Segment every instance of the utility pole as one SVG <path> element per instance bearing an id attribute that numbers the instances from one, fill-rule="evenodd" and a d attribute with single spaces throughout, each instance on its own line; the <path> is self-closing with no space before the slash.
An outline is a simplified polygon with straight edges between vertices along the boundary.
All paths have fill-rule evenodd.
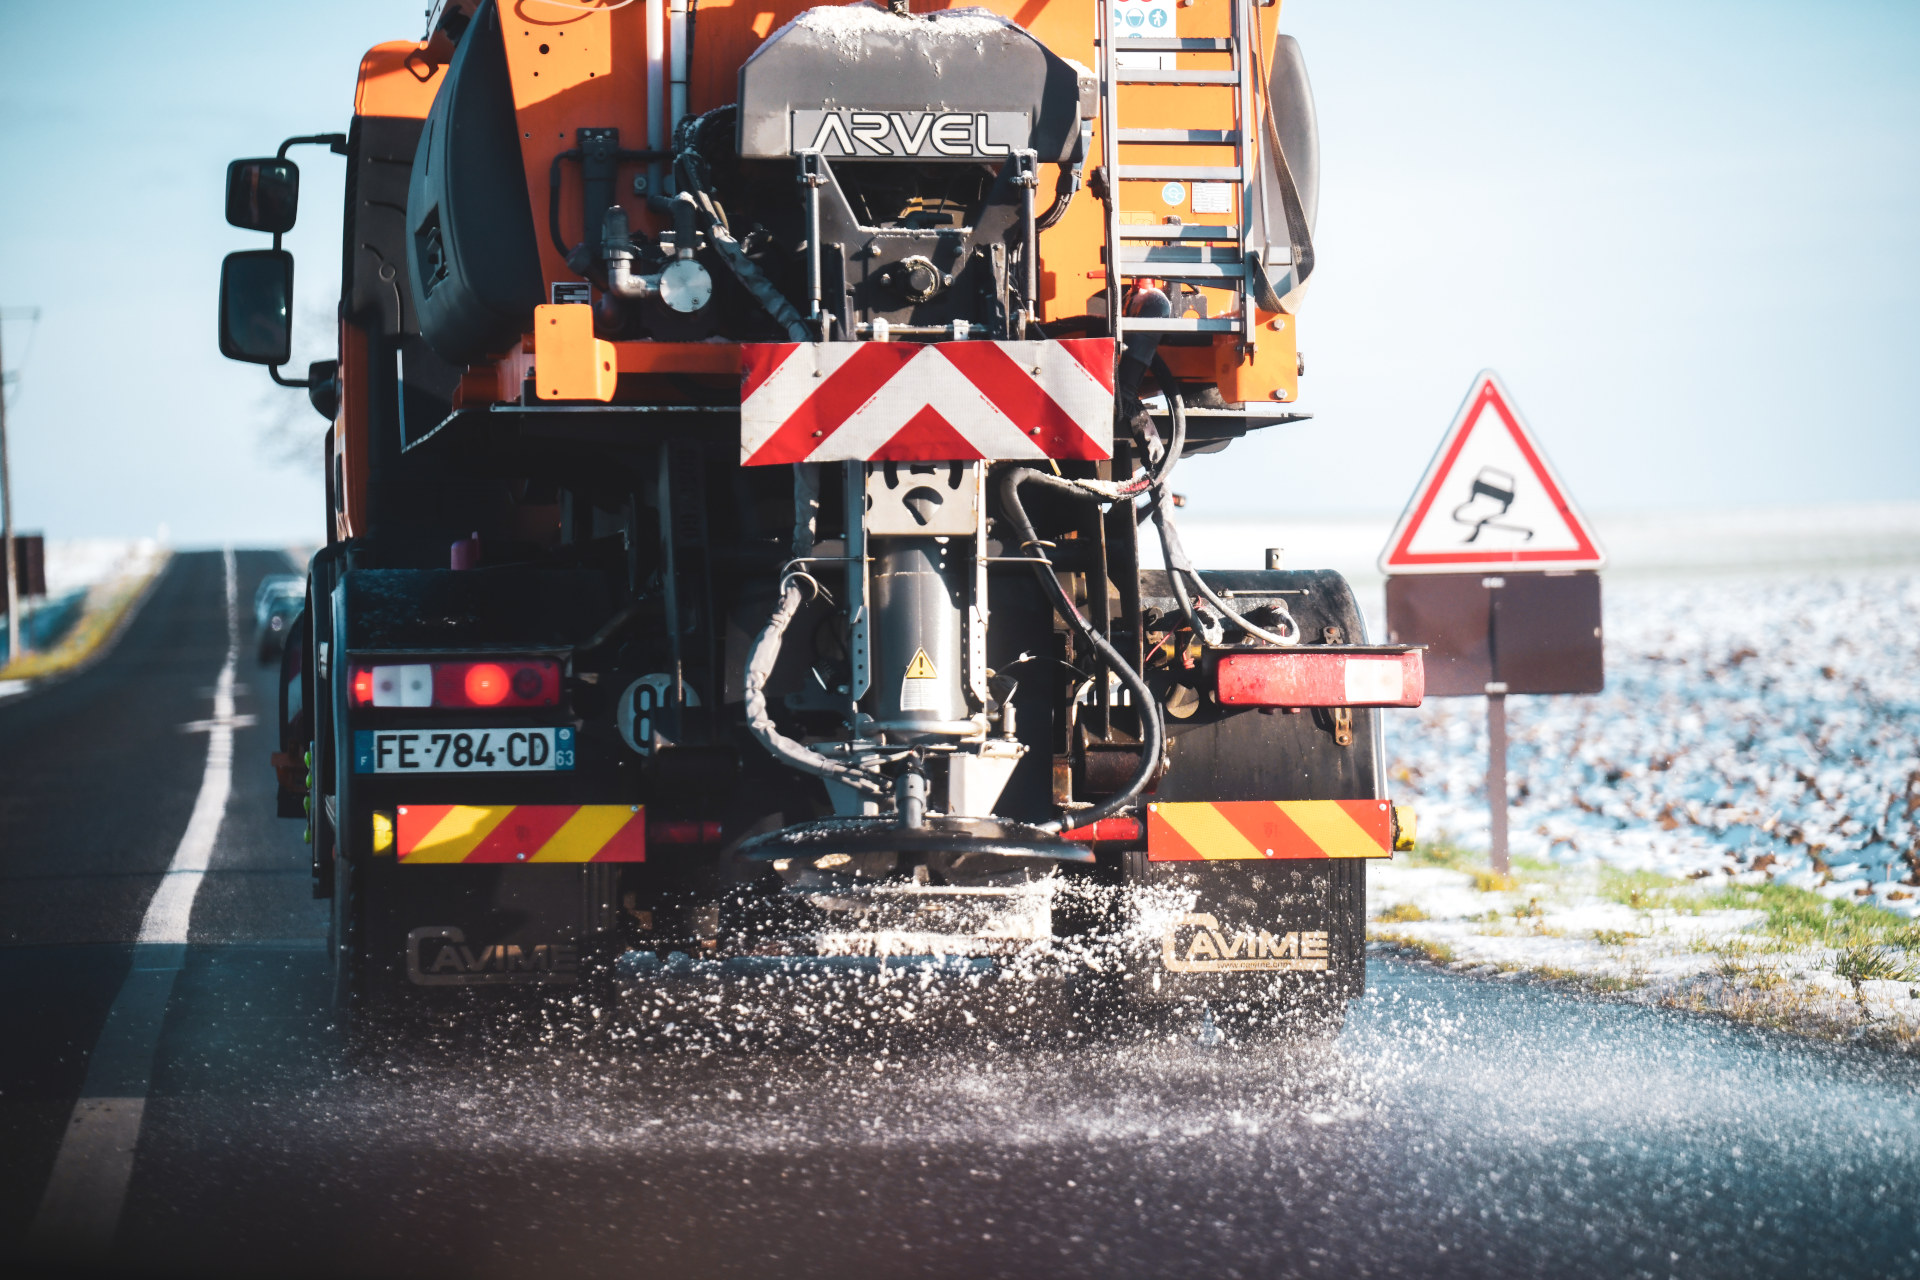
<path id="1" fill-rule="evenodd" d="M 0 507 L 4 507 L 4 516 L 0 523 L 0 538 L 3 542 L 5 558 L 5 599 L 8 634 L 8 662 L 17 660 L 20 655 L 19 597 L 14 530 L 14 506 L 11 494 L 9 456 L 6 426 L 6 400 L 4 346 L 4 333 L 0 331 Z"/>
<path id="2" fill-rule="evenodd" d="M 20 606 L 21 602 L 18 556 L 15 534 L 15 512 L 10 483 L 10 468 L 6 416 L 6 383 L 3 334 L 0 334 L 0 508 L 5 508 L 0 520 L 0 548 L 4 558 L 5 595 L 8 635 L 8 662 L 21 656 Z M 38 322 L 39 308 L 21 308 L 27 319 Z M 5 309 L 0 307 L 0 321 L 5 320 Z"/>

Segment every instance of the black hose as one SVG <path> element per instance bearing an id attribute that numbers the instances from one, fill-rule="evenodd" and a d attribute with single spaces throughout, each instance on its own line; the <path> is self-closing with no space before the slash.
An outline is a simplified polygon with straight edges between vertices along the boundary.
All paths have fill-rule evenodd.
<path id="1" fill-rule="evenodd" d="M 1049 229 L 1058 223 L 1067 211 L 1081 183 L 1080 175 L 1077 169 L 1063 168 L 1050 206 L 1036 219 L 1036 229 L 1042 231 Z"/>
<path id="2" fill-rule="evenodd" d="M 1186 435 L 1186 422 L 1182 392 L 1170 369 L 1156 351 L 1152 356 L 1151 368 L 1167 399 L 1172 423 L 1172 436 L 1165 455 L 1149 489 L 1150 500 L 1145 510 L 1153 519 L 1160 539 L 1168 580 L 1181 614 L 1195 635 L 1204 635 L 1204 631 L 1182 576 L 1175 567 L 1175 559 L 1169 544 L 1166 510 L 1171 506 L 1170 481 L 1172 473 L 1184 450 Z"/>
<path id="3" fill-rule="evenodd" d="M 1151 508 L 1159 535 L 1170 584 L 1183 615 L 1197 635 L 1205 635 L 1183 581 L 1187 576 L 1209 604 L 1244 634 L 1281 646 L 1298 642 L 1298 626 L 1288 638 L 1257 626 L 1235 610 L 1207 584 L 1185 554 L 1172 521 L 1170 496 L 1165 488 L 1185 441 L 1186 427 L 1183 391 L 1162 358 L 1155 356 L 1153 370 L 1165 393 L 1173 423 L 1173 441 L 1168 450 L 1168 464 L 1162 467 L 1154 486 Z"/>
<path id="4" fill-rule="evenodd" d="M 1164 749 L 1165 730 L 1159 706 L 1142 677 L 1081 613 L 1064 591 L 1021 503 L 1018 490 L 1023 483 L 1037 482 L 1089 502 L 1099 499 L 1061 479 L 1022 466 L 1005 471 L 1000 483 L 1001 502 L 1024 548 L 1034 561 L 1034 572 L 1059 613 L 1077 630 L 1133 695 L 1143 728 L 1140 761 L 1125 787 L 1089 809 L 1076 811 L 1041 826 L 1048 830 L 1090 826 L 1135 804 L 1158 770 Z"/>

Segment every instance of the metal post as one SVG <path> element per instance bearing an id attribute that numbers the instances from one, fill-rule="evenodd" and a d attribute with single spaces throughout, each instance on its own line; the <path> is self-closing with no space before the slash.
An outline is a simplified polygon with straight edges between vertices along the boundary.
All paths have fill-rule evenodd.
<path id="1" fill-rule="evenodd" d="M 1490 685 L 1487 696 L 1487 710 L 1489 737 L 1489 756 L 1486 780 L 1486 789 L 1491 821 L 1491 866 L 1496 874 L 1506 874 L 1509 870 L 1507 784 L 1506 783 L 1507 733 L 1504 686 Z"/>
<path id="2" fill-rule="evenodd" d="M 5 573 L 5 599 L 8 633 L 8 662 L 17 660 L 21 653 L 19 617 L 20 594 L 18 590 L 17 559 L 14 531 L 14 507 L 11 496 L 9 459 L 6 426 L 6 407 L 4 346 L 0 342 L 0 507 L 4 507 L 4 516 L 0 520 L 0 537 L 4 543 Z"/>

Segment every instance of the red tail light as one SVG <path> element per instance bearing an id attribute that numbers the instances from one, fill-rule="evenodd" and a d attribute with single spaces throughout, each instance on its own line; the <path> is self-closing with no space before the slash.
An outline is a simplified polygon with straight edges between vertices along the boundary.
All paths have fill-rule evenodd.
<path id="1" fill-rule="evenodd" d="M 361 706 L 421 708 L 521 708 L 559 705 L 561 689 L 559 662 L 549 659 L 469 661 L 353 666 L 351 678 L 354 704 Z"/>
<path id="2" fill-rule="evenodd" d="M 460 684 L 460 690 L 468 702 L 476 706 L 493 706 L 505 701 L 509 692 L 509 681 L 505 668 L 493 663 L 475 663 L 467 666 Z"/>
<path id="3" fill-rule="evenodd" d="M 649 844 L 684 845 L 718 844 L 721 838 L 721 823 L 713 821 L 677 820 L 650 821 L 646 830 Z"/>
<path id="4" fill-rule="evenodd" d="M 1421 705 L 1425 688 L 1422 652 L 1388 647 L 1347 650 L 1307 646 L 1288 649 L 1222 655 L 1217 666 L 1218 697 L 1221 705 L 1295 707 L 1386 706 L 1412 707 Z"/>

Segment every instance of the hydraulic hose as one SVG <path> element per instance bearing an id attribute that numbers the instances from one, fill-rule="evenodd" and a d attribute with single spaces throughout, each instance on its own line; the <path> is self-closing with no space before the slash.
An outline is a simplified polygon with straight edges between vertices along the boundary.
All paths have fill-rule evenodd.
<path id="1" fill-rule="evenodd" d="M 783 580 L 780 603 L 755 641 L 748 657 L 744 678 L 746 718 L 752 735 L 774 756 L 796 769 L 845 785 L 868 796 L 883 796 L 888 793 L 882 783 L 860 771 L 820 753 L 780 733 L 769 712 L 765 689 L 779 655 L 784 634 L 805 600 L 799 580 L 791 574 Z"/>
<path id="2" fill-rule="evenodd" d="M 1161 469 L 1154 487 L 1152 508 L 1170 580 L 1184 615 L 1197 634 L 1205 634 L 1181 580 L 1189 577 L 1203 598 L 1220 614 L 1246 634 L 1278 646 L 1291 646 L 1299 641 L 1297 625 L 1286 635 L 1271 632 L 1249 621 L 1221 598 L 1192 565 L 1181 544 L 1171 516 L 1172 504 L 1164 487 L 1186 439 L 1186 423 L 1183 391 L 1162 358 L 1155 356 L 1153 370 L 1165 393 L 1173 423 L 1173 441 L 1168 450 L 1168 462 Z"/>
<path id="3" fill-rule="evenodd" d="M 742 285 L 785 330 L 790 341 L 811 342 L 814 335 L 795 307 L 748 256 L 738 243 L 717 220 L 706 228 L 709 242 Z"/>
<path id="4" fill-rule="evenodd" d="M 1065 214 L 1082 183 L 1081 171 L 1076 164 L 1075 168 L 1062 168 L 1051 205 L 1037 219 L 1037 229 L 1043 231 L 1049 229 L 1058 223 Z"/>
<path id="5" fill-rule="evenodd" d="M 1146 509 L 1154 520 L 1167 568 L 1168 580 L 1181 614 L 1195 634 L 1204 636 L 1206 631 L 1193 604 L 1181 573 L 1175 569 L 1175 557 L 1169 546 L 1168 523 L 1164 516 L 1171 506 L 1170 481 L 1173 470 L 1184 452 L 1187 425 L 1183 404 L 1170 369 L 1156 353 L 1152 360 L 1153 371 L 1166 391 L 1172 423 L 1172 437 L 1150 491 L 1150 499 Z"/>
<path id="6" fill-rule="evenodd" d="M 1020 501 L 1019 489 L 1025 483 L 1040 483 L 1084 500 L 1098 497 L 1068 482 L 1023 466 L 1007 470 L 1000 482 L 1000 499 L 1021 543 L 1034 562 L 1034 572 L 1056 609 L 1131 691 L 1140 715 L 1142 731 L 1141 760 L 1123 788 L 1088 810 L 1072 811 L 1071 824 L 1076 827 L 1091 825 L 1135 805 L 1159 767 L 1164 750 L 1165 730 L 1160 708 L 1141 676 L 1083 615 L 1063 589 Z M 1066 828 L 1069 820 L 1066 816 L 1041 824 L 1042 830 L 1059 831 Z"/>

